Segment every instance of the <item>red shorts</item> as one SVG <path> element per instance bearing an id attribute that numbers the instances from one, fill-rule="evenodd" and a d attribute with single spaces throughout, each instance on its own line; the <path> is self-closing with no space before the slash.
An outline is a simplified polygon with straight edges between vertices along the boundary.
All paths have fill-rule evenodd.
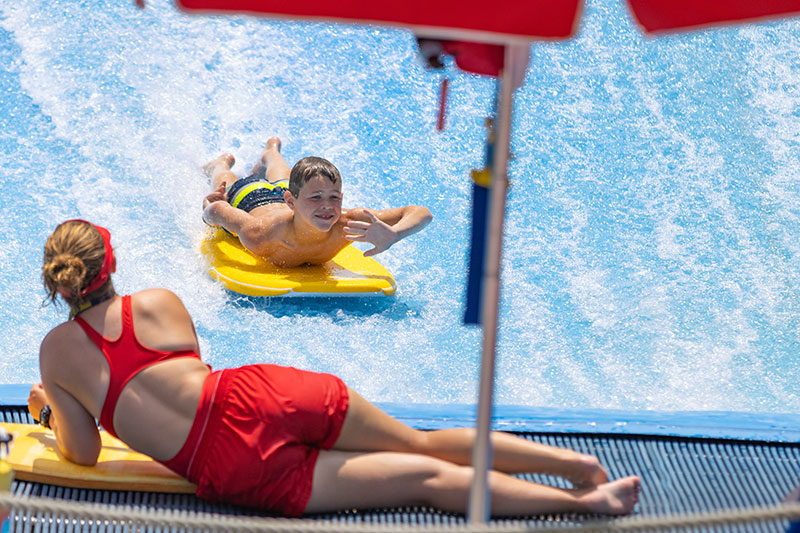
<path id="1" fill-rule="evenodd" d="M 205 382 L 202 400 L 186 443 L 177 456 L 165 464 L 197 485 L 197 496 L 210 501 L 222 501 L 277 511 L 290 516 L 301 516 L 311 495 L 314 468 L 320 449 L 330 449 L 337 440 L 347 412 L 349 397 L 345 384 L 336 376 L 271 365 L 252 365 L 234 369 L 227 369 L 211 373 Z"/>

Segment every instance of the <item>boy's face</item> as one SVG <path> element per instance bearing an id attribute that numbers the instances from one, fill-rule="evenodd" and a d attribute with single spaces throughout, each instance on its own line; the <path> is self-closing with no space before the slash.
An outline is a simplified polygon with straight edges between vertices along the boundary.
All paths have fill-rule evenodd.
<path id="1" fill-rule="evenodd" d="M 323 176 L 317 175 L 304 184 L 300 190 L 299 195 L 290 206 L 294 211 L 295 215 L 310 223 L 314 227 L 321 231 L 329 231 L 338 220 L 341 214 L 342 200 L 341 183 L 334 184 L 331 180 Z"/>

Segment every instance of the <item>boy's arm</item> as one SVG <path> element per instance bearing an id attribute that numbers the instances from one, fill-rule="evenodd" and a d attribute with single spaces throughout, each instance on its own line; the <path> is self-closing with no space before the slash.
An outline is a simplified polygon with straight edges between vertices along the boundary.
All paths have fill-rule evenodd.
<path id="1" fill-rule="evenodd" d="M 263 219 L 257 218 L 242 210 L 234 207 L 229 204 L 223 192 L 219 190 L 208 195 L 204 201 L 204 208 L 202 217 L 205 223 L 212 226 L 220 226 L 237 235 L 244 246 L 255 252 L 271 240 L 269 224 Z"/>
<path id="2" fill-rule="evenodd" d="M 227 197 L 225 184 L 223 183 L 219 188 L 213 191 L 204 198 L 202 218 L 205 223 L 211 226 L 221 226 L 234 233 L 238 234 L 247 217 L 242 217 L 241 215 L 249 215 L 243 211 L 232 207 L 229 203 Z"/>
<path id="3" fill-rule="evenodd" d="M 432 214 L 428 209 L 421 206 L 412 205 L 403 207 L 377 211 L 362 208 L 349 210 L 348 214 L 350 219 L 345 226 L 345 238 L 349 240 L 372 243 L 375 247 L 364 252 L 364 256 L 371 256 L 383 252 L 400 240 L 421 230 L 432 220 Z"/>
<path id="4" fill-rule="evenodd" d="M 221 226 L 229 231 L 238 235 L 247 224 L 251 222 L 252 216 L 248 213 L 240 209 L 232 207 L 226 200 L 216 200 L 209 203 L 207 197 L 204 207 L 202 218 L 205 223 L 212 226 Z"/>

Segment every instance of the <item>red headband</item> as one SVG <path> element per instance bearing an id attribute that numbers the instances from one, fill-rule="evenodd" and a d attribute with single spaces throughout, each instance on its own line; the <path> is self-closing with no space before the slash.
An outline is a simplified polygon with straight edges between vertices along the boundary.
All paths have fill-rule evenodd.
<path id="1" fill-rule="evenodd" d="M 102 238 L 105 252 L 103 262 L 101 269 L 87 287 L 80 292 L 80 298 L 100 288 L 108 279 L 110 275 L 113 258 L 113 249 L 110 242 L 110 233 L 106 228 L 95 225 L 85 220 L 79 219 L 74 219 L 64 222 L 80 222 L 88 224 L 97 230 L 100 234 Z"/>

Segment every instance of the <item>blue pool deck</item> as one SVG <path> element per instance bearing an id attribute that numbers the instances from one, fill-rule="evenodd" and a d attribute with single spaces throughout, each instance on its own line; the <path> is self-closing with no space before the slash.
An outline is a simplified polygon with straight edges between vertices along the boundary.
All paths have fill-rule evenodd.
<path id="1" fill-rule="evenodd" d="M 800 482 L 800 433 L 798 416 L 732 413 L 675 413 L 600 411 L 578 411 L 501 406 L 496 409 L 494 427 L 534 441 L 573 449 L 598 456 L 613 478 L 636 473 L 642 477 L 641 498 L 633 516 L 644 519 L 696 513 L 725 512 L 778 505 Z M 188 495 L 101 491 L 65 488 L 42 484 L 16 481 L 11 489 L 14 494 L 25 497 L 38 496 L 58 500 L 103 503 L 123 509 L 138 508 L 188 513 L 194 516 L 206 513 L 245 516 L 269 516 L 254 510 L 208 503 Z M 349 525 L 413 526 L 424 529 L 466 526 L 466 517 L 426 508 L 354 510 L 311 517 L 332 528 Z M 383 404 L 383 408 L 405 422 L 423 429 L 474 426 L 474 406 L 399 405 Z M 39 512 L 13 512 L 7 526 L 9 531 L 128 531 L 127 525 L 104 520 L 70 520 L 59 515 Z M 579 526 L 601 517 L 562 514 L 491 521 L 490 526 L 500 528 L 512 526 L 527 529 Z M 29 385 L 0 385 L 0 419 L 7 422 L 32 422 L 25 406 Z M 788 519 L 755 522 L 720 524 L 673 529 L 683 531 L 731 531 L 786 532 Z M 523 474 L 520 478 L 562 487 L 569 487 L 563 480 L 542 475 Z M 614 522 L 609 520 L 608 529 L 613 530 Z"/>

